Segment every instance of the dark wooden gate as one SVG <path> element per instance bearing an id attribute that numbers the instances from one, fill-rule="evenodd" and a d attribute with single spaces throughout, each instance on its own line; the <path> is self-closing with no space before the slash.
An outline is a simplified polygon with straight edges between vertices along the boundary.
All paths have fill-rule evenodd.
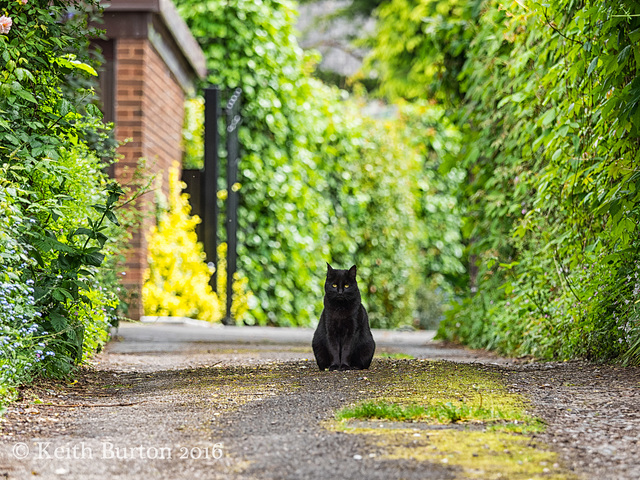
<path id="1" fill-rule="evenodd" d="M 213 263 L 217 272 L 218 264 L 217 249 L 220 229 L 226 232 L 227 250 L 227 285 L 217 285 L 216 273 L 211 277 L 210 283 L 214 291 L 218 292 L 220 288 L 226 288 L 226 316 L 223 321 L 226 325 L 235 323 L 231 311 L 233 299 L 233 279 L 237 269 L 237 222 L 238 194 L 237 183 L 240 148 L 238 137 L 238 130 L 242 120 L 240 111 L 241 103 L 241 89 L 235 89 L 231 94 L 225 106 L 221 108 L 221 90 L 215 87 L 205 89 L 204 156 L 204 166 L 202 170 L 184 169 L 181 177 L 187 185 L 186 191 L 189 195 L 193 214 L 198 216 L 203 220 L 197 228 L 198 239 L 203 243 L 207 262 Z M 226 221 L 222 225 L 218 202 L 218 181 L 221 169 L 226 170 Z M 221 148 L 221 130 L 224 136 L 225 150 Z"/>

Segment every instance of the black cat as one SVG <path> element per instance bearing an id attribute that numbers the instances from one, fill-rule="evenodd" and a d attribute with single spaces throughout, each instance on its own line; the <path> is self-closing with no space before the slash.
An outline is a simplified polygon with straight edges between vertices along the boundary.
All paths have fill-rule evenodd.
<path id="1" fill-rule="evenodd" d="M 365 369 L 369 368 L 375 349 L 375 343 L 369 326 L 367 313 L 361 302 L 361 297 L 356 280 L 356 265 L 352 266 L 349 270 L 342 270 L 334 269 L 327 263 L 328 270 L 325 285 L 324 308 L 312 341 L 312 346 L 317 363 L 320 370 L 336 370 Z"/>

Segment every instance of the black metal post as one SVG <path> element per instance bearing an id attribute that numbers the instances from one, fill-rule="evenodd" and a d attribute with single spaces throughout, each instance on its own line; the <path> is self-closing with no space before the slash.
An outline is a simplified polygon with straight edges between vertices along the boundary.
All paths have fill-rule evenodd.
<path id="1" fill-rule="evenodd" d="M 237 180 L 239 156 L 238 130 L 241 120 L 240 110 L 241 98 L 241 89 L 237 88 L 229 100 L 226 107 L 227 123 L 226 141 L 227 145 L 227 274 L 226 323 L 230 324 L 234 323 L 231 309 L 233 302 L 233 282 L 237 267 L 237 220 L 238 198 Z"/>
<path id="2" fill-rule="evenodd" d="M 214 264 L 216 271 L 211 277 L 209 282 L 213 290 L 217 292 L 217 270 L 218 266 L 217 251 L 217 242 L 218 236 L 217 225 L 219 212 L 217 198 L 217 185 L 219 173 L 219 160 L 218 155 L 219 143 L 218 120 L 220 113 L 220 92 L 217 87 L 205 88 L 204 95 L 205 100 L 204 145 L 204 173 L 201 177 L 201 191 L 203 195 L 202 213 L 203 231 L 203 243 L 207 261 Z"/>

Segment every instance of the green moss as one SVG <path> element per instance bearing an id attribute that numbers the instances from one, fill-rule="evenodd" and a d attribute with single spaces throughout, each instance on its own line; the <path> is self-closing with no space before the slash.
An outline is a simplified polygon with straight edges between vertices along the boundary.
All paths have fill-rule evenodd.
<path id="1" fill-rule="evenodd" d="M 565 480 L 573 477 L 562 470 L 558 463 L 556 454 L 548 449 L 532 444 L 530 438 L 520 435 L 502 432 L 469 431 L 459 430 L 442 430 L 430 431 L 420 436 L 425 438 L 418 443 L 415 431 L 408 430 L 395 435 L 395 443 L 386 456 L 389 460 L 411 458 L 412 460 L 443 463 L 462 468 L 463 477 L 490 479 L 505 478 L 510 480 L 529 479 L 546 479 Z"/>
<path id="2" fill-rule="evenodd" d="M 534 418 L 525 422 L 518 422 L 518 421 L 496 424 L 487 426 L 487 431 L 496 431 L 516 433 L 527 434 L 531 434 L 544 432 L 546 428 L 546 424 L 538 419 Z"/>
<path id="3" fill-rule="evenodd" d="M 345 407 L 336 414 L 337 419 L 343 421 L 351 418 L 366 419 L 385 419 L 402 421 L 411 420 L 426 420 L 430 422 L 445 423 L 464 421 L 507 422 L 519 422 L 512 425 L 537 423 L 527 412 L 529 403 L 521 396 L 508 390 L 500 377 L 504 374 L 499 370 L 489 366 L 437 361 L 414 360 L 410 361 L 379 360 L 373 369 L 372 375 L 366 377 L 368 398 L 358 403 Z"/>
<path id="4" fill-rule="evenodd" d="M 381 352 L 381 353 L 376 355 L 377 358 L 382 358 L 401 359 L 412 359 L 416 358 L 412 356 L 404 353 L 396 353 Z"/>
<path id="5" fill-rule="evenodd" d="M 533 441 L 529 435 L 543 431 L 545 427 L 543 422 L 527 413 L 529 404 L 525 398 L 509 391 L 502 381 L 502 371 L 490 366 L 447 362 L 382 360 L 374 367 L 375 373 L 369 377 L 368 390 L 370 398 L 351 405 L 336 412 L 336 421 L 325 424 L 326 428 L 361 435 L 381 460 L 408 459 L 421 462 L 446 464 L 456 468 L 457 478 L 507 479 L 511 480 L 538 479 L 568 480 L 574 477 L 559 466 L 556 454 L 543 444 Z"/>
<path id="6" fill-rule="evenodd" d="M 493 367 L 484 365 L 463 364 L 445 361 L 376 359 L 372 367 L 372 375 L 367 375 L 369 399 L 406 406 L 411 405 L 445 405 L 449 403 L 460 408 L 464 406 L 496 412 L 496 419 L 517 420 L 526 420 L 528 404 L 521 396 L 509 391 L 501 380 L 502 372 Z"/>

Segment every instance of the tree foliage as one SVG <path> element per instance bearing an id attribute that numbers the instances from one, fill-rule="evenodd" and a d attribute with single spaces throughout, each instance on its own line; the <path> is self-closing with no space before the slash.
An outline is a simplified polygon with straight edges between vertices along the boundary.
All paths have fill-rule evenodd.
<path id="1" fill-rule="evenodd" d="M 390 99 L 403 98 L 409 100 L 432 98 L 443 100 L 459 96 L 459 82 L 457 77 L 465 60 L 468 45 L 474 34 L 474 20 L 479 14 L 484 0 L 390 0 L 382 4 L 375 12 L 378 22 L 378 27 L 373 37 L 367 43 L 372 50 L 365 60 L 365 70 L 378 77 L 380 84 L 379 92 Z"/>
<path id="2" fill-rule="evenodd" d="M 640 86 L 639 68 L 640 6 L 634 1 L 609 2 L 575 1 L 526 2 L 459 2 L 452 0 L 393 0 L 378 10 L 381 24 L 379 39 L 370 62 L 388 75 L 386 93 L 398 96 L 421 97 L 434 93 L 448 107 L 450 114 L 465 135 L 458 164 L 467 169 L 469 182 L 458 192 L 466 206 L 465 235 L 467 239 L 473 289 L 441 328 L 442 336 L 463 340 L 473 346 L 494 348 L 506 353 L 546 357 L 639 360 L 640 340 L 637 305 L 640 283 L 638 279 L 639 164 Z M 407 22 L 408 36 L 393 32 L 400 18 Z M 460 61 L 449 65 L 446 60 L 461 51 Z M 412 61 L 407 52 L 426 52 Z M 459 21 L 465 21 L 465 29 L 457 29 Z M 441 85 L 445 79 L 454 80 L 450 85 Z"/>

